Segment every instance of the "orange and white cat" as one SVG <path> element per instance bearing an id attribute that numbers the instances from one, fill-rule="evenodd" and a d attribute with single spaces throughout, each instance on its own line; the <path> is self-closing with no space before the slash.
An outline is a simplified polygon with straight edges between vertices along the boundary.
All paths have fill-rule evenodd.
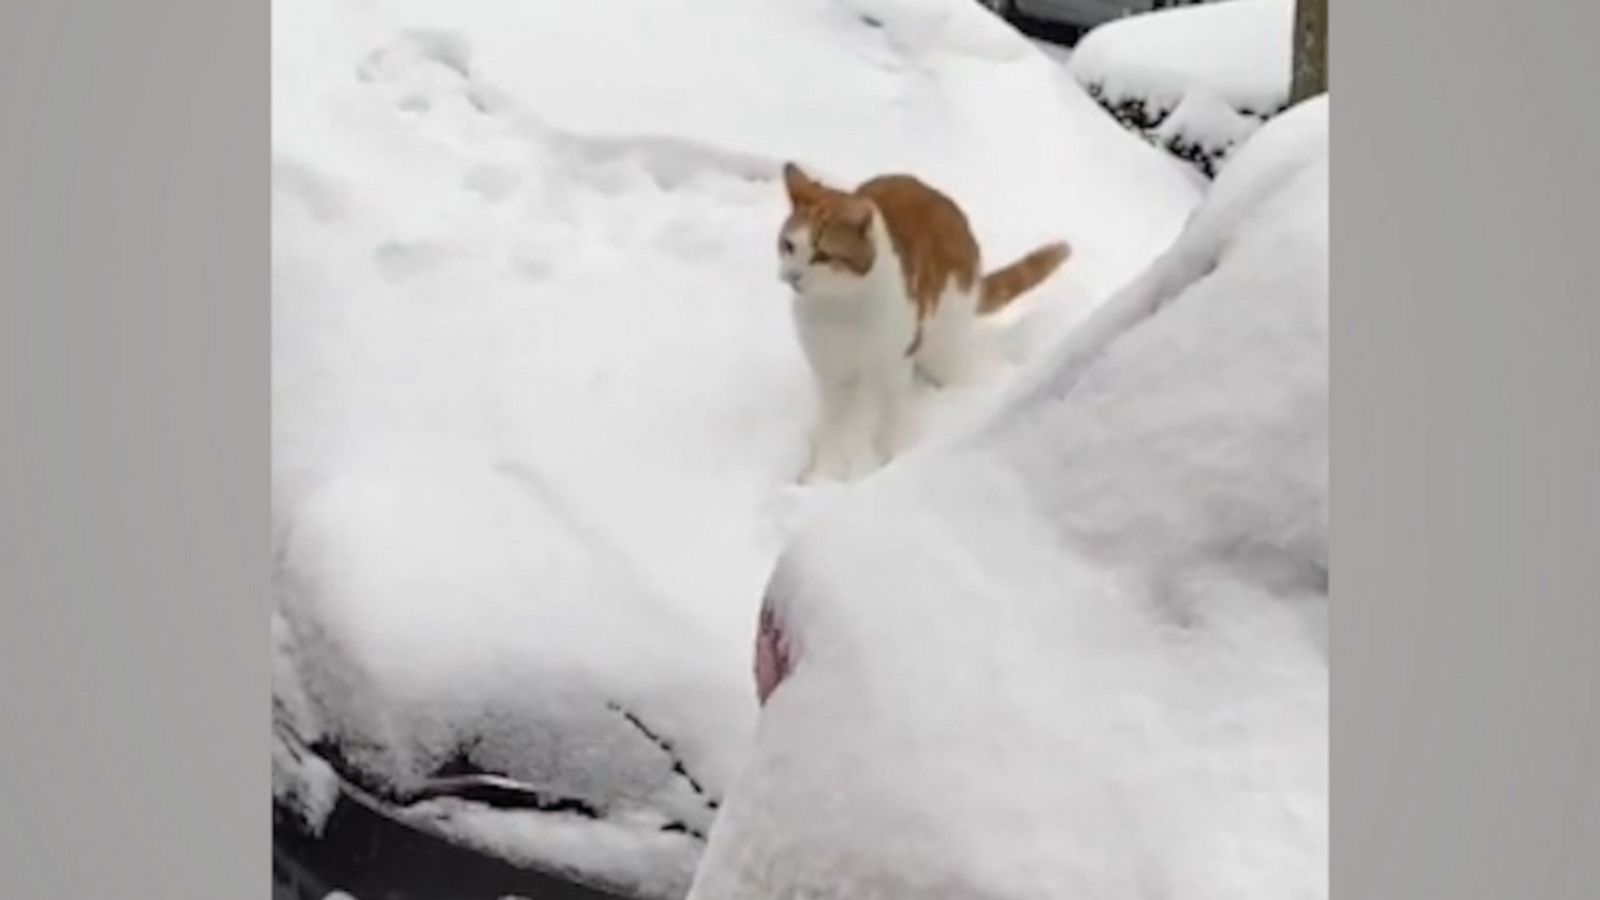
<path id="1" fill-rule="evenodd" d="M 794 289 L 793 311 L 800 342 L 818 383 L 820 410 L 804 480 L 820 478 L 851 479 L 879 467 L 907 447 L 912 438 L 911 402 L 915 373 L 936 385 L 960 384 L 973 376 L 974 325 L 979 317 L 996 311 L 1052 274 L 1071 254 L 1066 243 L 1051 243 L 992 273 L 982 275 L 979 248 L 963 213 L 955 201 L 910 175 L 885 175 L 847 191 L 823 185 L 789 162 L 782 173 L 792 209 L 779 235 L 780 278 Z"/>

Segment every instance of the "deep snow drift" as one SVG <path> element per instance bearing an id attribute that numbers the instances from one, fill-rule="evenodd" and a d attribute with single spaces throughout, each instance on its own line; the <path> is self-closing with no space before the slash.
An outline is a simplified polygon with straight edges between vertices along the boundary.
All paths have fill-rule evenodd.
<path id="1" fill-rule="evenodd" d="M 1006 259 L 1049 238 L 1072 241 L 1074 260 L 995 330 L 994 343 L 1020 369 L 1169 244 L 1198 198 L 1180 167 L 1122 131 L 1026 40 L 966 0 L 838 0 L 552 3 L 500 0 L 276 0 L 273 4 L 273 492 L 278 605 L 274 622 L 276 723 L 308 741 L 331 740 L 373 789 L 411 798 L 442 771 L 479 770 L 510 775 L 540 792 L 550 812 L 498 812 L 447 798 L 419 802 L 409 813 L 468 842 L 525 862 L 559 865 L 662 897 L 682 894 L 723 790 L 742 759 L 756 718 L 749 683 L 749 636 L 763 586 L 794 519 L 831 490 L 794 488 L 813 402 L 771 249 L 784 207 L 778 164 L 791 157 L 840 182 L 900 169 L 925 177 L 964 203 L 987 258 Z M 278 747 L 274 788 L 314 821 L 329 801 L 329 771 Z M 979 415 L 992 391 L 926 398 L 936 435 Z"/>
<path id="2" fill-rule="evenodd" d="M 1022 900 L 1045 897 L 1175 897 L 1225 900 L 1328 897 L 1328 102 L 1319 99 L 1291 110 L 1244 146 L 1172 248 L 1057 347 L 980 429 L 926 448 L 812 513 L 783 552 L 765 599 L 789 673 L 766 700 L 752 754 L 719 815 L 690 900 L 766 897 Z"/>

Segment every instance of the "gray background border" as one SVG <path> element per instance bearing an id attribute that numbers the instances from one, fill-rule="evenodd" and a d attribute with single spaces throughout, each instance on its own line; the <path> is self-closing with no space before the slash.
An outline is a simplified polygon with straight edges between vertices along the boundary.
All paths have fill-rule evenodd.
<path id="1" fill-rule="evenodd" d="M 1600 315 L 1590 277 L 1596 196 L 1592 37 L 1598 14 L 1587 4 L 1414 1 L 1335 5 L 1331 21 L 1334 157 L 1333 379 L 1334 887 L 1342 897 L 1572 898 L 1600 896 L 1600 668 L 1595 659 L 1600 636 L 1600 432 L 1595 337 Z"/>
<path id="2" fill-rule="evenodd" d="M 270 892 L 268 528 L 269 423 L 268 2 L 181 0 L 91 3 L 16 0 L 0 5 L 0 515 L 0 748 L 0 897 L 58 900 L 107 896 L 144 900 L 247 900 Z"/>
<path id="3" fill-rule="evenodd" d="M 191 0 L 77 4 L 24 0 L 0 11 L 0 641 L 0 853 L 7 897 L 247 898 L 268 896 L 268 54 L 268 3 Z M 1332 18 L 1334 113 L 1334 678 L 1335 888 L 1342 897 L 1593 897 L 1600 832 L 1595 645 L 1600 558 L 1594 292 L 1586 276 L 1594 209 L 1591 15 L 1566 5 L 1414 0 L 1406 3 L 1338 3 Z"/>

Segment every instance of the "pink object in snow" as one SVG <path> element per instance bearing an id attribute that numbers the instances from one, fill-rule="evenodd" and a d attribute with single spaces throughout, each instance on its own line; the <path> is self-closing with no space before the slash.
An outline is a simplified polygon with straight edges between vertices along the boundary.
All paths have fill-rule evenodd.
<path id="1" fill-rule="evenodd" d="M 755 656 L 754 669 L 758 699 L 763 706 L 769 696 L 789 673 L 790 667 L 786 644 L 775 617 L 769 608 L 762 607 L 755 644 Z"/>

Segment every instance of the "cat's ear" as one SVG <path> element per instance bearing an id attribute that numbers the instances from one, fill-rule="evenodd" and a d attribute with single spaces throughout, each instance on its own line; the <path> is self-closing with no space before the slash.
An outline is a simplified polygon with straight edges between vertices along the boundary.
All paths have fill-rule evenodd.
<path id="1" fill-rule="evenodd" d="M 783 175 L 786 189 L 791 202 L 796 207 L 804 206 L 816 200 L 820 192 L 818 183 L 805 174 L 794 162 L 786 162 L 783 169 Z"/>
<path id="2" fill-rule="evenodd" d="M 859 231 L 865 231 L 872 218 L 873 206 L 871 202 L 864 198 L 857 196 L 851 196 L 846 198 L 844 203 L 839 207 L 839 221 L 843 224 Z"/>

